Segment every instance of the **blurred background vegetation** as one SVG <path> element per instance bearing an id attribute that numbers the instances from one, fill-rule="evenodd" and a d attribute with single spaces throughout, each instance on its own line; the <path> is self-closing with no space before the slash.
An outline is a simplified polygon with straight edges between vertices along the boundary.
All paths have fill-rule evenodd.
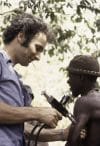
<path id="1" fill-rule="evenodd" d="M 55 96 L 59 101 L 63 95 L 70 93 L 69 88 L 67 84 L 67 73 L 65 70 L 65 68 L 74 55 L 79 54 L 90 54 L 94 56 L 100 60 L 100 4 L 100 0 L 45 0 L 0 0 L 0 44 L 2 48 L 2 39 L 1 39 L 3 31 L 10 22 L 15 15 L 19 13 L 26 12 L 32 13 L 32 14 L 42 18 L 52 28 L 55 35 L 55 39 L 53 45 L 48 45 L 44 53 L 41 57 L 41 62 L 34 62 L 30 64 L 27 68 L 22 67 L 19 65 L 16 66 L 17 71 L 23 76 L 23 81 L 31 86 L 33 91 L 36 98 L 32 104 L 36 106 L 49 106 L 45 100 L 41 95 L 41 90 L 47 90 L 50 94 Z M 62 127 L 66 125 L 63 121 L 60 126 Z M 57 143 L 58 146 L 63 144 Z M 69 104 L 68 108 L 71 106 Z"/>

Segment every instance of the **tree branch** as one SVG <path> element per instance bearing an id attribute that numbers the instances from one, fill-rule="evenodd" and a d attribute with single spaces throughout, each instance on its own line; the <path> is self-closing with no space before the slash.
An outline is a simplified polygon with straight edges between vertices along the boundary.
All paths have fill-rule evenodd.
<path id="1" fill-rule="evenodd" d="M 81 4 L 77 6 L 80 8 L 83 8 L 88 9 L 92 11 L 95 11 L 95 13 L 100 13 L 100 9 L 99 9 L 89 6 Z"/>
<path id="2" fill-rule="evenodd" d="M 15 8 L 17 9 L 14 9 L 10 11 L 5 11 L 7 12 L 0 13 L 1 16 L 11 13 L 14 13 L 12 12 L 17 13 L 22 13 L 23 11 L 19 9 Z"/>

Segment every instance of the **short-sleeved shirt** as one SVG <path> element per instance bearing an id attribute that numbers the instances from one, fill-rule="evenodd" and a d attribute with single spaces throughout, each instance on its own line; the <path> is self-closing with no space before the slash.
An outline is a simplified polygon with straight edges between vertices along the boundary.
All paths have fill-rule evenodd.
<path id="1" fill-rule="evenodd" d="M 30 102 L 29 101 L 29 95 L 26 89 L 20 80 L 20 77 L 16 72 L 13 67 L 13 64 L 10 58 L 4 50 L 1 50 L 0 53 L 0 102 L 3 102 L 13 106 L 18 107 L 29 106 Z M 0 127 L 0 146 L 24 146 L 23 140 L 24 134 L 24 124 L 8 124 L 10 125 L 5 124 L 1 124 Z"/>

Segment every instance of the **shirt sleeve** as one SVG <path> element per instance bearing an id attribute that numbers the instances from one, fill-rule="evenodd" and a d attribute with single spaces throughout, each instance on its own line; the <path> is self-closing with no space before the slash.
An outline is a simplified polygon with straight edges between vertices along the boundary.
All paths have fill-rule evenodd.
<path id="1" fill-rule="evenodd" d="M 32 101 L 34 97 L 34 95 L 33 95 L 31 87 L 27 85 L 23 85 L 22 90 L 23 90 L 24 98 L 24 102 L 25 106 L 30 106 Z"/>
<path id="2" fill-rule="evenodd" d="M 0 77 L 2 74 L 2 59 L 0 55 Z"/>
<path id="3" fill-rule="evenodd" d="M 19 79 L 19 81 L 22 91 L 24 98 L 24 106 L 30 106 L 32 101 L 34 97 L 33 92 L 32 94 L 32 90 L 30 86 L 23 83 L 21 79 L 23 77 L 21 75 L 16 72 L 17 75 Z"/>

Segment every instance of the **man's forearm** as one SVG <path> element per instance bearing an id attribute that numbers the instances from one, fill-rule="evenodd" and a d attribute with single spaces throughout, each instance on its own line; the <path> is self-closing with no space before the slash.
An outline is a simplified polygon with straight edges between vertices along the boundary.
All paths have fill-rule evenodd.
<path id="1" fill-rule="evenodd" d="M 55 128 L 57 125 L 58 121 L 62 119 L 62 115 L 56 110 L 54 108 L 40 107 L 17 107 L 3 103 L 4 102 L 0 102 L 0 124 L 11 124 L 24 123 L 25 121 L 29 121 L 34 120 L 44 123 L 52 128 Z"/>
<path id="2" fill-rule="evenodd" d="M 43 129 L 40 134 L 39 139 L 39 141 L 44 142 L 57 141 L 65 141 L 64 134 L 64 129 L 50 129 L 46 130 L 48 129 Z M 36 135 L 36 132 L 35 133 Z"/>
<path id="3" fill-rule="evenodd" d="M 45 142 L 56 141 L 66 141 L 67 137 L 68 137 L 69 127 L 65 130 L 66 129 L 42 129 L 41 133 L 40 131 L 39 139 L 37 139 L 41 142 Z M 25 134 L 27 139 L 28 139 L 31 132 L 34 126 L 31 125 L 27 123 L 25 125 Z M 33 135 L 32 140 L 35 140 L 35 138 L 39 129 L 38 127 L 35 132 L 34 130 L 34 132 Z"/>
<path id="4" fill-rule="evenodd" d="M 3 124 L 22 123 L 26 121 L 28 121 L 32 119 L 34 120 L 35 119 L 37 120 L 38 115 L 35 114 L 38 114 L 40 110 L 37 108 L 36 107 L 36 111 L 35 113 L 35 108 L 29 107 L 17 107 L 11 106 L 7 104 L 0 102 L 0 124 L 4 123 Z M 33 111 L 34 108 L 34 113 Z"/>

